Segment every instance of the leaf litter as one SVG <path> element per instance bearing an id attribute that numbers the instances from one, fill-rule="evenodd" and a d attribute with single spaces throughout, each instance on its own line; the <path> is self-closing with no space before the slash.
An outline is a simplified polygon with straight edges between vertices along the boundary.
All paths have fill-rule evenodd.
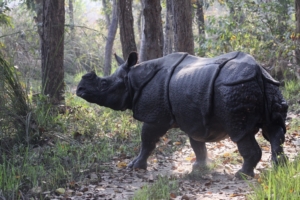
<path id="1" fill-rule="evenodd" d="M 157 148 L 153 154 L 148 160 L 148 170 L 130 170 L 126 168 L 132 158 L 116 158 L 107 163 L 102 163 L 107 169 L 97 173 L 94 172 L 87 176 L 87 180 L 80 182 L 70 182 L 67 188 L 59 188 L 55 191 L 50 193 L 49 191 L 42 193 L 46 199 L 64 199 L 68 200 L 91 199 L 130 199 L 136 191 L 144 187 L 145 185 L 154 183 L 159 176 L 164 176 L 176 178 L 179 184 L 179 196 L 174 193 L 170 193 L 170 199 L 179 200 L 197 200 L 195 199 L 208 200 L 220 199 L 241 200 L 246 199 L 246 195 L 252 192 L 250 184 L 256 184 L 261 181 L 260 176 L 261 173 L 271 167 L 271 162 L 270 145 L 265 142 L 260 132 L 256 137 L 262 149 L 262 157 L 255 170 L 255 178 L 247 180 L 238 180 L 233 175 L 241 168 L 243 160 L 239 154 L 235 143 L 228 139 L 213 143 L 207 143 L 208 157 L 213 163 L 212 169 L 202 172 L 192 172 L 192 164 L 195 160 L 195 155 L 189 144 L 181 141 L 173 141 L 165 136 L 158 144 Z M 284 151 L 291 161 L 296 156 L 300 149 L 298 142 L 300 139 L 300 130 L 286 134 L 286 140 L 284 144 Z M 163 152 L 166 145 L 171 145 L 180 146 L 174 153 Z M 185 137 L 181 135 L 177 138 Z"/>

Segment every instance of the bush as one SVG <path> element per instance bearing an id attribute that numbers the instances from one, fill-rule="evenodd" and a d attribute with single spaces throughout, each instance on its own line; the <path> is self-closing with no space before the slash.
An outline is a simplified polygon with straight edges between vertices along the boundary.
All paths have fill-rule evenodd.
<path id="1" fill-rule="evenodd" d="M 31 121 L 31 116 L 32 112 L 25 87 L 19 80 L 16 69 L 2 58 L 0 55 L 0 139 L 14 137 L 19 140 L 29 142 L 32 135 L 30 127 Z"/>

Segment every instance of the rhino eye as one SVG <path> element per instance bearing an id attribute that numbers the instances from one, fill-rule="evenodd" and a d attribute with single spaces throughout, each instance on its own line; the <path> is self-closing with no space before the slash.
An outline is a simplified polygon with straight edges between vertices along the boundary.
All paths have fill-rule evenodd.
<path id="1" fill-rule="evenodd" d="M 104 90 L 108 88 L 108 81 L 104 79 L 103 78 L 100 82 L 100 86 L 99 86 L 101 90 Z"/>

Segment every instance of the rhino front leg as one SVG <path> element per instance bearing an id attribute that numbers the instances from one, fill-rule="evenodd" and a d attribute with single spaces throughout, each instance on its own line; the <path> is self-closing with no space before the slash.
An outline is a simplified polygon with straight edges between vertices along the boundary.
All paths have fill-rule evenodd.
<path id="1" fill-rule="evenodd" d="M 240 153 L 244 160 L 243 166 L 242 167 L 235 175 L 236 177 L 241 178 L 242 178 L 243 174 L 252 177 L 254 177 L 254 169 L 259 161 L 260 161 L 262 154 L 261 148 L 259 146 L 255 138 L 255 134 L 247 134 L 247 135 L 237 142 L 238 149 Z"/>
<path id="2" fill-rule="evenodd" d="M 142 129 L 141 140 L 142 140 L 140 152 L 138 156 L 128 165 L 129 168 L 140 169 L 146 169 L 147 167 L 147 160 L 156 146 L 156 144 L 159 140 L 159 138 L 163 136 L 167 131 L 169 129 L 169 125 L 153 124 L 144 123 Z"/>
<path id="3" fill-rule="evenodd" d="M 202 167 L 206 167 L 207 163 L 207 151 L 206 147 L 205 142 L 196 141 L 190 137 L 190 142 L 192 149 L 193 149 L 196 156 L 196 160 L 193 165 L 193 170 L 202 169 L 204 168 Z"/>

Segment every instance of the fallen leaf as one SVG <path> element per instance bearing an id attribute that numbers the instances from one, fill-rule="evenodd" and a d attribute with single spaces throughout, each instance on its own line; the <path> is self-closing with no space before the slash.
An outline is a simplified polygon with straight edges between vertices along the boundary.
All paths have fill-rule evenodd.
<path id="1" fill-rule="evenodd" d="M 187 161 L 194 162 L 196 159 L 196 157 L 187 157 L 186 159 Z"/>
<path id="2" fill-rule="evenodd" d="M 230 194 L 229 197 L 233 197 L 240 196 L 242 195 L 234 193 L 232 194 Z"/>
<path id="3" fill-rule="evenodd" d="M 208 186 L 212 185 L 211 184 L 211 182 L 207 182 L 203 185 Z"/>
<path id="4" fill-rule="evenodd" d="M 153 182 L 154 181 L 153 174 L 150 174 L 148 180 L 149 182 Z"/>
<path id="5" fill-rule="evenodd" d="M 172 193 L 170 193 L 170 198 L 176 198 L 177 197 L 176 194 Z"/>
<path id="6" fill-rule="evenodd" d="M 265 146 L 261 148 L 265 151 L 270 151 L 270 148 Z"/>
<path id="7" fill-rule="evenodd" d="M 223 154 L 223 157 L 230 157 L 230 153 L 227 152 Z"/>
<path id="8" fill-rule="evenodd" d="M 57 195 L 61 195 L 65 193 L 65 189 L 63 188 L 59 188 L 55 190 L 55 192 Z"/>
<path id="9" fill-rule="evenodd" d="M 118 168 L 126 168 L 127 167 L 127 163 L 123 162 L 119 162 L 117 165 Z"/>

